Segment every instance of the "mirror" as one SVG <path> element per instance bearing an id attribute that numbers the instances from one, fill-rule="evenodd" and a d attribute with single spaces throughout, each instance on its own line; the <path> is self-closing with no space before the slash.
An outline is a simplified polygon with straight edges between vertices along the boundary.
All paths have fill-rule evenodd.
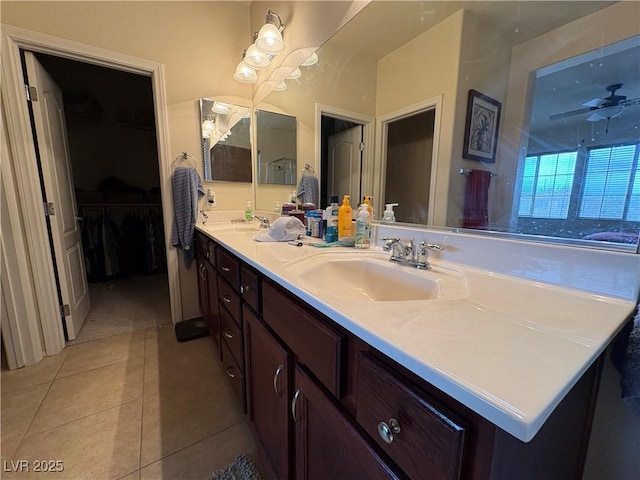
<path id="1" fill-rule="evenodd" d="M 287 91 L 270 93 L 263 104 L 298 117 L 298 149 L 305 162 L 320 162 L 315 134 L 322 108 L 329 107 L 340 118 L 382 118 L 436 96 L 442 96 L 435 172 L 431 184 L 429 226 L 461 228 L 470 209 L 476 209 L 473 178 L 486 175 L 487 205 L 479 208 L 488 220 L 482 231 L 520 234 L 599 247 L 636 250 L 638 221 L 632 220 L 640 192 L 637 171 L 628 166 L 627 192 L 622 200 L 633 215 L 620 219 L 601 218 L 604 212 L 586 214 L 579 193 L 594 184 L 595 167 L 588 167 L 587 154 L 595 147 L 609 148 L 618 142 L 613 134 L 623 123 L 636 133 L 624 140 L 635 144 L 635 159 L 638 153 L 640 107 L 633 100 L 640 98 L 638 64 L 630 61 L 631 51 L 623 64 L 614 58 L 623 40 L 638 45 L 640 6 L 637 2 L 427 2 L 371 2 L 318 51 L 319 63 L 302 69 L 302 78 L 287 82 Z M 589 121 L 590 110 L 570 119 L 576 123 L 562 135 L 584 146 L 572 178 L 562 177 L 557 162 L 558 182 L 549 189 L 571 186 L 567 219 L 538 218 L 541 207 L 524 217 L 528 187 L 531 192 L 531 155 L 564 151 L 565 145 L 541 134 L 539 118 L 586 108 L 589 101 L 604 102 L 611 95 L 627 96 L 623 112 L 608 120 Z M 463 156 L 469 90 L 478 91 L 501 105 L 494 163 L 469 159 Z M 362 194 L 373 192 L 376 218 L 380 218 L 383 202 L 392 200 L 381 195 L 385 169 L 381 157 L 381 139 L 372 140 L 373 128 L 364 137 L 365 150 L 361 162 Z M 629 233 L 626 246 L 611 234 Z M 314 165 L 322 183 L 326 181 L 321 164 Z M 557 119 L 551 129 L 567 121 L 569 117 Z M 614 92 L 606 88 L 620 83 L 624 85 Z M 604 204 L 609 191 L 603 190 L 600 199 Z M 554 97 L 542 97 L 548 86 Z M 574 220 L 581 215 L 581 228 L 575 227 Z M 545 199 L 543 194 L 533 201 L 541 205 Z M 262 186 L 258 184 L 256 197 L 259 202 Z M 577 63 L 587 70 L 577 73 Z M 528 156 L 529 145 L 537 150 Z M 257 203 L 258 209 L 271 206 Z"/>
<path id="2" fill-rule="evenodd" d="M 257 138 L 257 151 L 258 155 L 257 168 L 258 183 L 282 185 L 296 185 L 297 153 L 297 122 L 296 117 L 257 109 L 256 114 Z"/>
<path id="3" fill-rule="evenodd" d="M 252 182 L 250 130 L 250 108 L 205 98 L 200 98 L 200 121 L 205 181 L 215 181 Z"/>

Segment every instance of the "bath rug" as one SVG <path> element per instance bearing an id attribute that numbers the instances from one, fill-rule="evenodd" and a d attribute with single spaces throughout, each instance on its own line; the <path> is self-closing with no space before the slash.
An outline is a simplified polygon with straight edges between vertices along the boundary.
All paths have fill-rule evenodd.
<path id="1" fill-rule="evenodd" d="M 246 454 L 242 454 L 235 458 L 233 462 L 226 467 L 216 472 L 212 473 L 211 480 L 263 480 L 259 473 L 255 464 L 250 456 Z"/>

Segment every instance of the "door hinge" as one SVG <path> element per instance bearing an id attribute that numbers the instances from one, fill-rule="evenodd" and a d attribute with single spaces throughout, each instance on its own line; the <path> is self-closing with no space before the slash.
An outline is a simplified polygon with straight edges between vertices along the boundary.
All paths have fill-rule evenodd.
<path id="1" fill-rule="evenodd" d="M 25 85 L 25 89 L 26 97 L 27 101 L 33 102 L 37 102 L 38 101 L 38 97 L 37 88 L 33 86 Z"/>
<path id="2" fill-rule="evenodd" d="M 61 308 L 61 313 L 63 317 L 69 316 L 71 314 L 70 310 L 70 306 L 67 304 L 65 304 L 60 306 Z"/>
<path id="3" fill-rule="evenodd" d="M 45 216 L 48 216 L 55 215 L 55 208 L 53 203 L 49 202 L 44 202 L 43 204 L 44 208 Z"/>
<path id="4" fill-rule="evenodd" d="M 364 151 L 365 147 L 365 143 L 364 142 L 360 142 L 359 147 L 360 151 Z"/>

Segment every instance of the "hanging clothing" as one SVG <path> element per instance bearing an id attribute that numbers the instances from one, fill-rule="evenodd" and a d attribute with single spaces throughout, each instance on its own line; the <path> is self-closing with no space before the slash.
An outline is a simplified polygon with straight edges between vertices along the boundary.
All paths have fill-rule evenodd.
<path id="1" fill-rule="evenodd" d="M 463 225 L 464 228 L 483 229 L 488 229 L 488 198 L 489 186 L 491 178 L 491 172 L 482 170 L 471 170 L 468 178 L 465 199 Z"/>
<path id="2" fill-rule="evenodd" d="M 302 203 L 311 203 L 315 204 L 318 209 L 320 207 L 319 202 L 319 182 L 316 176 L 312 175 L 303 175 L 300 180 L 297 191 L 297 196 L 298 200 Z"/>
<path id="3" fill-rule="evenodd" d="M 195 168 L 178 166 L 174 169 L 173 178 L 174 218 L 171 241 L 174 247 L 182 249 L 186 267 L 189 268 L 195 255 L 193 244 L 195 226 L 198 214 L 198 200 L 205 195 L 200 176 Z"/>

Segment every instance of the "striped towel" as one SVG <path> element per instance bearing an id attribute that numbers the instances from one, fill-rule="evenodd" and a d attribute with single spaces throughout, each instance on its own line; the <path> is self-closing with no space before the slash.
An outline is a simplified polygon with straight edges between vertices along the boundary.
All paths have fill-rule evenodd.
<path id="1" fill-rule="evenodd" d="M 312 175 L 303 175 L 301 178 L 298 186 L 297 195 L 298 200 L 303 203 L 314 203 L 318 209 L 319 207 L 319 183 L 317 177 Z"/>
<path id="2" fill-rule="evenodd" d="M 182 249 L 186 267 L 189 268 L 195 255 L 193 247 L 194 231 L 198 213 L 198 201 L 204 195 L 204 191 L 200 177 L 196 169 L 189 167 L 176 167 L 174 171 L 173 179 L 174 220 L 173 225 L 171 242 L 174 247 Z"/>

